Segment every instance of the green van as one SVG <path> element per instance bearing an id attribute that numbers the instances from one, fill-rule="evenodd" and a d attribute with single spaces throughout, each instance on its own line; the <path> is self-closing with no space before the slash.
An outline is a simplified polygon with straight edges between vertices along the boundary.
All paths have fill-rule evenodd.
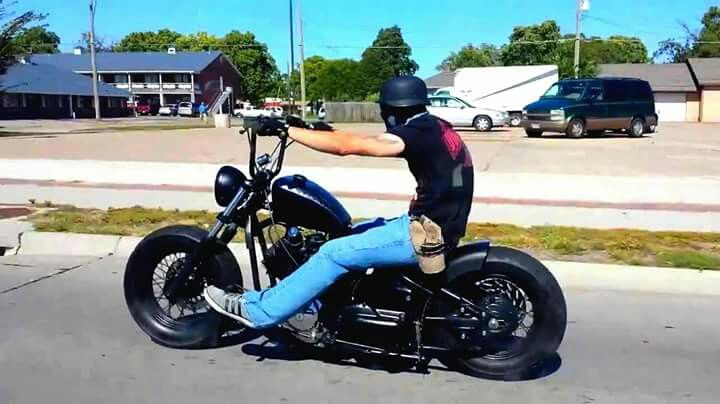
<path id="1" fill-rule="evenodd" d="M 563 80 L 556 83 L 537 101 L 527 106 L 523 112 L 523 120 L 521 124 L 529 137 L 539 137 L 544 132 L 557 132 L 564 133 L 569 137 L 578 138 L 588 134 L 594 135 L 602 133 L 606 130 L 620 131 L 625 130 L 630 137 L 640 137 L 644 134 L 654 132 L 658 122 L 652 90 L 648 82 L 643 80 L 624 78 L 600 78 L 592 79 Z"/>

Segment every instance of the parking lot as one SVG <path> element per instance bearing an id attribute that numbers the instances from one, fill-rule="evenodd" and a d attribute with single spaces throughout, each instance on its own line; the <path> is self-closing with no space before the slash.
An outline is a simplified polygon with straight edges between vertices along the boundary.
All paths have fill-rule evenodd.
<path id="1" fill-rule="evenodd" d="M 560 135 L 546 135 L 538 139 L 528 139 L 520 128 L 500 128 L 487 133 L 463 129 L 461 133 L 472 153 L 476 170 L 501 173 L 537 173 L 630 176 L 648 176 L 697 177 L 720 176 L 720 125 L 681 123 L 660 124 L 658 132 L 651 137 L 636 139 L 611 134 L 601 137 L 570 139 Z M 0 158 L 84 159 L 130 161 L 204 162 L 213 163 L 245 163 L 248 155 L 246 139 L 237 133 L 238 128 L 216 129 L 203 124 L 197 119 L 140 118 L 134 119 L 112 120 L 98 124 L 91 120 L 73 121 L 34 121 L 31 127 L 26 122 L 2 123 L 0 130 Z M 329 166 L 403 168 L 406 163 L 398 159 L 371 159 L 360 157 L 336 157 L 318 153 L 296 144 L 289 152 L 286 164 L 296 166 Z M 385 128 L 379 124 L 337 124 L 338 128 L 359 132 L 380 133 Z M 262 139 L 267 147 L 271 147 L 272 139 Z M 25 128 L 19 134 L 12 126 Z"/>

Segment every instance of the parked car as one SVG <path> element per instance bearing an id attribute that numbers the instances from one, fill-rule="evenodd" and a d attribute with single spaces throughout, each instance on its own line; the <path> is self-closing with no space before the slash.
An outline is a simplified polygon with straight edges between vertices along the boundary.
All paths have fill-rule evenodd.
<path id="1" fill-rule="evenodd" d="M 523 112 L 523 120 L 522 125 L 529 137 L 539 137 L 544 132 L 563 132 L 569 137 L 581 137 L 587 134 L 598 134 L 608 130 L 626 130 L 630 137 L 640 137 L 644 134 L 655 132 L 658 121 L 652 91 L 648 81 L 636 79 L 614 78 L 599 78 L 597 79 L 563 80 L 552 85 L 539 101 L 529 104 Z"/>
<path id="2" fill-rule="evenodd" d="M 169 116 L 174 116 L 178 114 L 178 108 L 177 104 L 166 104 L 159 108 L 158 115 Z"/>
<path id="3" fill-rule="evenodd" d="M 158 104 L 138 103 L 137 102 L 135 109 L 138 115 L 157 115 L 160 108 Z"/>
<path id="4" fill-rule="evenodd" d="M 272 107 L 265 107 L 264 110 L 269 114 L 265 116 L 275 117 L 278 118 L 283 116 L 284 111 L 283 111 L 282 107 L 276 106 Z"/>
<path id="5" fill-rule="evenodd" d="M 181 102 L 178 104 L 177 111 L 177 115 L 182 116 L 190 117 L 194 116 L 197 111 L 197 107 L 190 102 Z"/>
<path id="6" fill-rule="evenodd" d="M 507 126 L 509 116 L 507 112 L 483 108 L 477 108 L 463 100 L 459 98 L 451 96 L 430 96 L 430 105 L 427 110 L 433 115 L 450 122 L 454 127 L 473 127 L 479 131 L 490 131 L 494 127 Z"/>

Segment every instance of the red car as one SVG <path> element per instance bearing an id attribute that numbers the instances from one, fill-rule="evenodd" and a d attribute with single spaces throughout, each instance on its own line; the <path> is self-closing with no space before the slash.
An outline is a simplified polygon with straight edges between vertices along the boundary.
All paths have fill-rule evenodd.
<path id="1" fill-rule="evenodd" d="M 157 104 L 138 103 L 135 108 L 138 115 L 158 115 L 159 105 Z"/>

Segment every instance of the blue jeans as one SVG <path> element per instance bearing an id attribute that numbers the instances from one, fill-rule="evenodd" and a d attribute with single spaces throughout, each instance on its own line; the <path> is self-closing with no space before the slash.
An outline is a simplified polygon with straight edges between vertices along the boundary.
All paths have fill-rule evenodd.
<path id="1" fill-rule="evenodd" d="M 273 287 L 260 291 L 249 291 L 245 293 L 245 310 L 249 320 L 258 328 L 267 328 L 281 323 L 308 306 L 323 292 L 342 276 L 351 271 L 365 271 L 369 268 L 375 268 L 410 265 L 417 264 L 415 253 L 410 238 L 408 215 L 404 215 L 398 218 L 388 221 L 380 219 L 355 226 L 355 234 L 332 240 L 323 245 L 316 254 L 289 276 Z"/>

